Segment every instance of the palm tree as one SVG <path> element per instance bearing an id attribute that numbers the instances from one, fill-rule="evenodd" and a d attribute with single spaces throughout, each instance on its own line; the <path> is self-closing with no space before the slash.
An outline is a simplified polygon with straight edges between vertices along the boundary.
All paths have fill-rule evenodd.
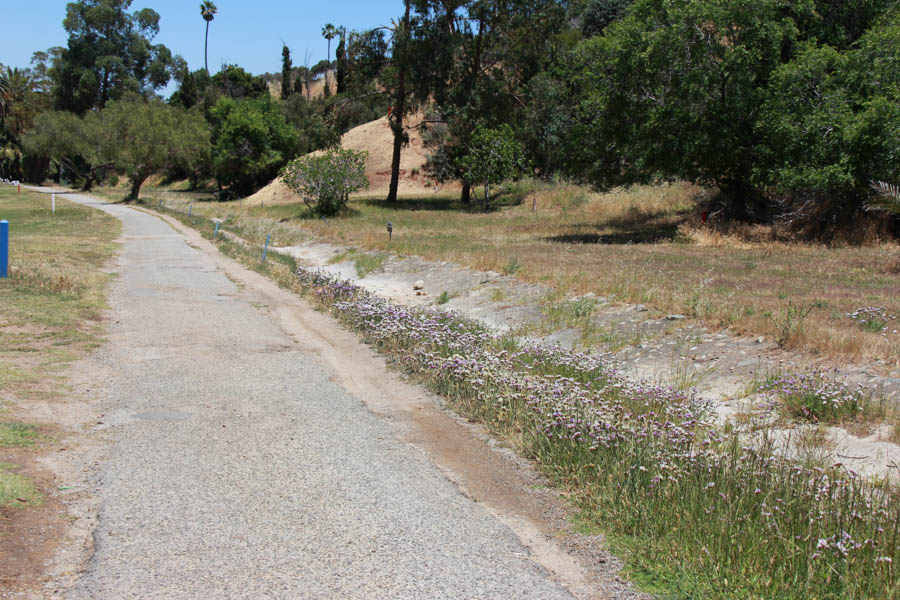
<path id="1" fill-rule="evenodd" d="M 208 63 L 208 36 L 209 24 L 215 17 L 217 10 L 215 3 L 209 0 L 204 0 L 201 4 L 200 9 L 201 11 L 201 15 L 206 22 L 205 51 L 204 49 L 205 67 L 208 75 L 209 74 Z"/>
<path id="2" fill-rule="evenodd" d="M 337 36 L 339 32 L 337 28 L 333 24 L 329 23 L 323 27 L 322 32 L 323 37 L 328 41 L 328 47 L 326 59 L 330 64 L 330 43 L 333 38 Z M 325 73 L 325 87 L 328 88 L 328 69 Z"/>
<path id="3" fill-rule="evenodd" d="M 3 65 L 0 65 L 0 123 L 5 116 L 11 91 L 10 79 L 9 74 L 12 71 L 8 69 L 9 73 L 3 70 Z"/>

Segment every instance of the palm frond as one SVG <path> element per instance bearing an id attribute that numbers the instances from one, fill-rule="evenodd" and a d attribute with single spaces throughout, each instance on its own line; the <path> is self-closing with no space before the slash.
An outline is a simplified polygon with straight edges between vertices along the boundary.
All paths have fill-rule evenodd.
<path id="1" fill-rule="evenodd" d="M 873 181 L 871 184 L 872 189 L 876 192 L 877 196 L 866 203 L 866 210 L 877 210 L 889 212 L 900 215 L 900 186 L 882 181 Z"/>

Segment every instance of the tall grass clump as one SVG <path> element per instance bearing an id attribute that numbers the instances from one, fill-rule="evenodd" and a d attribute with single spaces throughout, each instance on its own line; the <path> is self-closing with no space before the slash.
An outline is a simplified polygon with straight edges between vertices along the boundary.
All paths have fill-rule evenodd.
<path id="1" fill-rule="evenodd" d="M 568 352 L 558 347 L 522 345 L 514 339 L 496 335 L 480 323 L 460 315 L 426 308 L 404 308 L 330 275 L 301 267 L 297 272 L 302 288 L 326 309 L 383 352 L 388 353 L 428 387 L 446 397 L 459 411 L 478 419 L 535 461 L 557 482 L 573 490 L 581 508 L 619 543 L 631 571 L 663 584 L 664 590 L 696 598 L 893 598 L 900 591 L 892 563 L 899 560 L 900 498 L 890 481 L 876 485 L 837 464 L 822 469 L 793 463 L 765 434 L 752 434 L 716 427 L 710 406 L 690 393 L 624 377 L 615 361 L 606 355 Z"/>

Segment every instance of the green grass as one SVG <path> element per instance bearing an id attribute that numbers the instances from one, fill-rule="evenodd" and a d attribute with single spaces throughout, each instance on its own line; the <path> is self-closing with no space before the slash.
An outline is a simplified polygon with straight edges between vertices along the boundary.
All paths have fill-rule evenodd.
<path id="1" fill-rule="evenodd" d="M 380 254 L 359 254 L 354 260 L 354 266 L 357 273 L 360 278 L 364 278 L 371 273 L 381 271 L 383 268 L 384 263 L 387 258 L 386 254 L 378 253 Z"/>
<path id="2" fill-rule="evenodd" d="M 0 448 L 7 447 L 33 447 L 40 434 L 35 426 L 18 423 L 0 423 Z"/>
<path id="3" fill-rule="evenodd" d="M 22 507 L 33 506 L 39 504 L 41 500 L 41 494 L 28 478 L 15 473 L 11 470 L 16 467 L 10 464 L 0 463 L 0 507 L 10 506 L 13 507 Z"/>

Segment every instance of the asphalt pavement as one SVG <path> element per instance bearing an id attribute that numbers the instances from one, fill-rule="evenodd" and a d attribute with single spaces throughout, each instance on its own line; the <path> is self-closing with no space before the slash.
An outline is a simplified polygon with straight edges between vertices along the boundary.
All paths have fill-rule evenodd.
<path id="1" fill-rule="evenodd" d="M 86 196 L 65 196 L 112 213 L 124 222 L 123 243 L 116 277 L 111 286 L 107 341 L 93 359 L 110 376 L 94 391 L 102 411 L 94 430 L 109 443 L 94 478 L 100 506 L 94 554 L 85 573 L 67 595 L 72 599 L 178 598 L 571 598 L 531 556 L 517 537 L 485 509 L 464 496 L 421 451 L 397 437 L 387 421 L 338 384 L 330 371 L 279 328 L 264 307 L 256 306 L 215 264 L 210 256 L 188 245 L 184 237 L 155 216 L 125 206 L 104 204 Z"/>

